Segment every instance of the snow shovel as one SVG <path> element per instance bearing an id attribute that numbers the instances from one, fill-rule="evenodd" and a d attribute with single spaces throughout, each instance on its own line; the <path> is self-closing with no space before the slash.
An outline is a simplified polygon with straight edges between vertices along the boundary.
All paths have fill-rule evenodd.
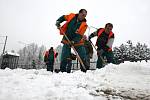
<path id="1" fill-rule="evenodd" d="M 104 65 L 108 64 L 106 62 L 102 57 L 101 55 L 100 57 Z M 97 50 L 96 48 L 90 39 L 89 41 L 92 45 L 97 52 Z"/>
<path id="2" fill-rule="evenodd" d="M 65 37 L 66 38 L 68 42 L 71 46 L 77 56 L 77 58 L 81 64 L 84 70 L 86 70 L 85 65 L 84 66 L 83 62 L 75 48 L 67 36 L 60 27 L 59 29 Z"/>

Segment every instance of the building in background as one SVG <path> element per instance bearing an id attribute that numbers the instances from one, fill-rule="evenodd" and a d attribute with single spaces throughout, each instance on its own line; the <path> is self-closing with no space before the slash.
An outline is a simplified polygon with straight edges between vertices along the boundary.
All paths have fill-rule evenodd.
<path id="1" fill-rule="evenodd" d="M 2 69 L 5 69 L 7 67 L 11 69 L 13 69 L 17 68 L 18 64 L 19 56 L 19 54 L 12 52 L 7 52 L 1 55 L 0 63 L 1 61 L 0 66 L 1 64 L 0 68 Z"/>

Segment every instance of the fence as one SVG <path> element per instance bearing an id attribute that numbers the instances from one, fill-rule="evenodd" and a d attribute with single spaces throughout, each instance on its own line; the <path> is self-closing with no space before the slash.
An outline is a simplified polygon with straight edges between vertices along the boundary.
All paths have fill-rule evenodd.
<path id="1" fill-rule="evenodd" d="M 29 69 L 33 69 L 33 68 L 32 64 L 27 64 L 29 65 L 25 64 L 18 64 L 17 68 Z M 78 63 L 74 63 L 76 62 L 72 63 L 72 70 L 79 70 L 80 68 L 80 64 Z M 46 66 L 43 62 L 42 64 L 36 64 L 36 69 L 41 69 L 46 68 Z M 95 70 L 96 68 L 96 62 L 90 62 L 90 68 L 88 69 L 92 70 Z M 55 63 L 54 65 L 54 69 L 58 70 L 57 69 L 59 70 L 60 68 L 60 63 Z"/>

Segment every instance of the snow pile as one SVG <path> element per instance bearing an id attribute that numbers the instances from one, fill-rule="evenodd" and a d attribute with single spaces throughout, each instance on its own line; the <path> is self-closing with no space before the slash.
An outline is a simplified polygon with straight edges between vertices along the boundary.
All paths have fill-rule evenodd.
<path id="1" fill-rule="evenodd" d="M 12 70 L 10 69 L 0 70 L 0 100 L 105 100 L 109 99 L 112 100 L 133 99 L 146 100 L 150 99 L 150 67 L 150 63 L 144 63 L 146 62 L 138 63 L 134 63 L 126 62 L 126 63 L 118 65 L 109 64 L 104 68 L 90 71 L 90 70 L 86 73 L 80 72 L 82 71 L 76 71 L 72 73 L 68 74 L 69 73 L 54 73 L 48 72 L 44 69 L 40 70 L 32 70 L 18 69 Z"/>

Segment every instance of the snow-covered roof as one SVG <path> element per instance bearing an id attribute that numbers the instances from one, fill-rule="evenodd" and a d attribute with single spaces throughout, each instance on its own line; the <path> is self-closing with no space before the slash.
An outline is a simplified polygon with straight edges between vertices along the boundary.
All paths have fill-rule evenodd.
<path id="1" fill-rule="evenodd" d="M 7 52 L 5 53 L 4 54 L 4 55 L 9 54 L 7 55 L 19 56 L 21 56 L 17 53 L 13 52 Z"/>

